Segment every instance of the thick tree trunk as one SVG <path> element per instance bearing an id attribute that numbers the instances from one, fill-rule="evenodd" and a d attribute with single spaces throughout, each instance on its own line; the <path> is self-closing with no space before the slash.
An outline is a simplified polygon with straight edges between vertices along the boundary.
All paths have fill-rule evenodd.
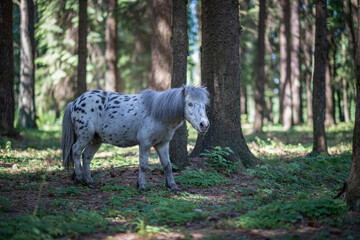
<path id="1" fill-rule="evenodd" d="M 256 83 L 255 96 L 255 102 L 256 106 L 255 109 L 254 132 L 258 133 L 262 132 L 263 123 L 265 108 L 264 92 L 265 82 L 265 69 L 264 71 L 265 63 L 265 45 L 266 11 L 266 0 L 262 0 L 264 1 L 260 1 L 259 21 L 258 34 L 258 42 L 257 69 L 256 73 L 257 73 Z"/>
<path id="2" fill-rule="evenodd" d="M 18 124 L 25 128 L 37 128 L 36 122 L 35 99 L 35 79 L 34 75 L 35 71 L 34 59 L 35 51 L 34 24 L 34 4 L 33 0 L 22 0 L 20 8 L 21 10 L 21 48 L 20 53 L 21 57 L 20 66 L 20 77 L 19 96 L 18 105 L 19 111 Z"/>
<path id="3" fill-rule="evenodd" d="M 292 110 L 291 106 L 292 102 L 291 95 L 291 81 L 290 83 L 291 70 L 290 55 L 291 57 L 290 36 L 290 0 L 280 0 L 281 7 L 280 16 L 280 119 L 283 125 L 285 131 L 290 129 L 292 125 Z"/>
<path id="4" fill-rule="evenodd" d="M 355 56 L 355 65 L 356 89 L 356 103 L 355 124 L 353 136 L 353 145 L 352 162 L 350 172 L 346 182 L 346 195 L 345 199 L 351 210 L 356 211 L 360 211 L 360 158 L 360 23 L 360 12 L 358 9 L 357 17 L 358 20 L 357 31 L 355 42 L 356 53 Z M 360 0 L 357 1 L 358 8 L 360 7 Z"/>
<path id="5" fill-rule="evenodd" d="M 105 56 L 106 62 L 105 85 L 105 90 L 114 92 L 119 90 L 119 78 L 117 66 L 118 55 L 117 38 L 118 40 L 117 31 L 117 22 L 114 14 L 117 7 L 117 0 L 108 0 L 107 5 L 107 11 L 108 13 L 106 21 L 106 47 Z"/>
<path id="6" fill-rule="evenodd" d="M 241 89 L 241 114 L 243 114 L 248 115 L 247 98 L 247 92 L 245 84 L 242 84 Z"/>
<path id="7" fill-rule="evenodd" d="M 160 91 L 165 90 L 170 88 L 171 78 L 172 65 L 171 46 L 170 42 L 171 34 L 171 2 L 173 1 L 167 0 L 152 0 L 152 12 L 153 16 L 152 29 L 152 39 L 151 43 L 152 55 L 152 76 L 149 82 L 149 88 Z"/>
<path id="8" fill-rule="evenodd" d="M 349 46 L 351 55 L 351 59 L 353 64 L 353 67 L 355 67 L 355 33 L 353 19 L 352 3 L 351 0 L 344 0 L 343 3 L 344 19 L 345 25 L 347 32 L 347 37 L 349 42 Z"/>
<path id="9" fill-rule="evenodd" d="M 77 90 L 76 94 L 77 98 L 79 96 L 87 90 L 86 81 L 86 71 L 87 49 L 87 0 L 79 0 L 79 13 L 78 42 L 78 56 L 77 77 Z"/>
<path id="10" fill-rule="evenodd" d="M 294 0 L 291 5 L 291 33 L 292 37 L 291 60 L 291 76 L 292 104 L 292 108 L 293 124 L 298 125 L 302 123 L 301 95 L 300 71 L 300 55 L 299 57 L 300 49 L 300 32 L 299 9 L 299 0 Z"/>
<path id="11" fill-rule="evenodd" d="M 259 162 L 250 151 L 246 143 L 242 133 L 240 117 L 240 79 L 239 44 L 239 7 L 237 3 L 231 0 L 202 0 L 202 34 L 201 69 L 203 83 L 205 83 L 210 94 L 210 104 L 208 108 L 208 117 L 211 125 L 207 133 L 203 136 L 199 136 L 197 140 L 196 145 L 191 155 L 196 157 L 206 149 L 211 150 L 213 146 L 230 147 L 234 153 L 230 157 L 235 161 L 240 161 L 246 166 L 254 166 Z"/>
<path id="12" fill-rule="evenodd" d="M 180 87 L 186 83 L 187 64 L 188 48 L 187 20 L 187 2 L 183 0 L 172 0 L 172 34 L 171 43 L 173 51 L 172 68 L 172 74 L 171 87 L 173 88 Z M 171 162 L 181 169 L 182 169 L 189 165 L 188 157 L 187 152 L 187 141 L 188 133 L 185 121 L 182 126 L 177 129 L 170 144 L 170 156 Z"/>
<path id="13" fill-rule="evenodd" d="M 12 18 L 13 10 L 13 2 L 10 0 L 4 0 L 0 5 L 0 73 L 0 136 L 18 137 L 19 136 L 17 132 L 14 127 L 15 100 L 14 97 L 14 66 L 13 43 L 13 34 L 12 30 L 13 24 L 13 16 Z"/>
<path id="14" fill-rule="evenodd" d="M 331 86 L 331 81 L 330 64 L 328 59 L 326 62 L 326 67 L 325 86 L 325 124 L 329 126 L 331 126 L 335 125 L 334 113 L 333 108 L 334 110 L 333 93 Z"/>
<path id="15" fill-rule="evenodd" d="M 326 66 L 327 52 L 326 29 L 326 15 L 327 11 L 326 0 L 317 0 L 316 5 L 316 24 L 315 47 L 315 67 L 313 83 L 313 123 L 314 121 L 313 130 L 313 152 L 320 153 L 327 153 L 327 142 L 324 123 L 325 117 L 325 80 Z"/>

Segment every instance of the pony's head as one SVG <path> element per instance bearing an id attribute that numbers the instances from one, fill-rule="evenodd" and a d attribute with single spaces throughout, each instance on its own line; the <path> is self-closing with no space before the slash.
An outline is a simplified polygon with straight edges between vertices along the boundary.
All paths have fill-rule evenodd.
<path id="1" fill-rule="evenodd" d="M 199 134 L 205 134 L 209 128 L 210 124 L 206 114 L 206 106 L 209 102 L 209 94 L 205 87 L 195 87 L 183 86 L 183 93 L 185 97 L 185 101 L 184 116 L 187 121 L 189 121 Z"/>

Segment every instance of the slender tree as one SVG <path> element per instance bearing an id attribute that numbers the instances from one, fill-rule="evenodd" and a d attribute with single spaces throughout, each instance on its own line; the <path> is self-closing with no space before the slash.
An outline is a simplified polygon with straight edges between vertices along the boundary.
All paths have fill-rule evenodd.
<path id="1" fill-rule="evenodd" d="M 290 0 L 280 0 L 281 7 L 280 16 L 280 119 L 284 126 L 284 130 L 290 129 L 292 125 L 291 90 L 291 84 L 290 80 L 291 72 L 291 68 L 290 59 L 291 55 L 290 38 Z"/>
<path id="2" fill-rule="evenodd" d="M 265 109 L 264 89 L 265 85 L 265 38 L 266 20 L 266 1 L 264 0 L 260 2 L 259 20 L 258 33 L 258 41 L 257 45 L 258 47 L 257 64 L 256 66 L 257 72 L 255 95 L 255 102 L 256 106 L 255 113 L 254 128 L 254 132 L 261 133 L 262 131 Z"/>
<path id="3" fill-rule="evenodd" d="M 17 132 L 14 127 L 14 113 L 15 109 L 14 88 L 14 66 L 13 43 L 13 35 L 12 31 L 13 25 L 13 2 L 10 0 L 4 0 L 0 5 L 0 73 L 0 136 L 18 137 L 19 136 Z"/>
<path id="4" fill-rule="evenodd" d="M 108 91 L 112 91 L 114 92 L 118 90 L 117 83 L 118 85 L 119 78 L 117 66 L 118 55 L 117 40 L 118 39 L 117 34 L 117 22 L 114 14 L 116 10 L 117 6 L 117 0 L 108 0 L 107 5 L 107 9 L 108 13 L 106 21 L 106 47 L 105 56 L 106 62 L 105 85 L 105 89 Z"/>
<path id="5" fill-rule="evenodd" d="M 151 47 L 152 55 L 151 59 L 152 65 L 152 76 L 149 80 L 149 88 L 160 91 L 165 90 L 170 88 L 171 80 L 171 69 L 172 65 L 171 48 L 170 40 L 171 34 L 171 2 L 173 1 L 167 0 L 152 0 L 152 34 Z"/>
<path id="6" fill-rule="evenodd" d="M 327 57 L 326 65 L 325 84 L 325 121 L 326 125 L 331 126 L 335 125 L 335 120 L 334 116 L 335 116 L 334 112 L 334 108 L 333 93 L 331 81 L 332 79 L 331 72 L 331 68 L 329 59 Z"/>
<path id="7" fill-rule="evenodd" d="M 231 0 L 203 0 L 201 5 L 202 19 L 201 75 L 203 83 L 207 86 L 210 96 L 210 104 L 208 108 L 208 117 L 211 125 L 207 133 L 203 136 L 198 136 L 196 145 L 191 155 L 196 157 L 206 149 L 210 150 L 213 146 L 230 147 L 234 153 L 230 157 L 235 161 L 240 161 L 246 166 L 254 166 L 258 161 L 250 151 L 246 143 L 242 133 L 240 117 L 240 85 L 239 32 L 240 28 L 239 21 L 239 7 L 237 3 Z"/>
<path id="8" fill-rule="evenodd" d="M 292 38 L 291 55 L 291 80 L 292 102 L 292 109 L 293 125 L 299 125 L 302 121 L 301 89 L 300 76 L 300 24 L 299 11 L 299 0 L 293 0 L 291 4 L 291 34 Z"/>
<path id="9" fill-rule="evenodd" d="M 327 153 L 327 142 L 324 123 L 325 119 L 325 83 L 326 61 L 327 57 L 326 24 L 326 19 L 327 9 L 326 0 L 316 0 L 316 23 L 315 46 L 315 66 L 313 84 L 313 124 L 313 152 L 320 153 Z"/>
<path id="10" fill-rule="evenodd" d="M 353 136 L 353 148 L 351 169 L 346 182 L 346 191 L 345 199 L 351 210 L 356 211 L 360 211 L 360 157 L 360 0 L 358 0 L 357 3 L 358 10 L 357 15 L 357 22 L 358 22 L 356 31 L 355 46 L 356 51 L 355 56 L 355 65 L 356 89 L 356 103 L 355 124 Z"/>
<path id="11" fill-rule="evenodd" d="M 350 122 L 350 117 L 348 103 L 348 99 L 347 82 L 345 78 L 346 77 L 341 77 L 342 88 L 343 92 L 343 104 L 344 118 L 345 122 Z M 344 42 L 345 35 L 346 34 L 342 33 L 342 43 L 341 47 L 342 53 L 342 62 L 345 63 L 346 59 L 346 46 Z"/>
<path id="12" fill-rule="evenodd" d="M 86 91 L 87 88 L 86 83 L 86 71 L 87 49 L 87 0 L 79 0 L 79 15 L 78 44 L 78 56 L 77 77 L 77 90 L 76 95 L 79 96 Z"/>
<path id="13" fill-rule="evenodd" d="M 315 44 L 315 25 L 312 20 L 315 15 L 307 10 L 303 10 L 303 14 L 307 17 L 305 26 L 303 31 L 305 32 L 304 35 L 305 39 L 304 40 L 304 44 L 301 45 L 303 50 L 304 55 L 305 73 L 304 71 L 305 79 L 306 95 L 307 117 L 307 125 L 313 125 L 312 106 L 312 94 L 311 85 L 313 64 L 314 64 L 313 57 L 313 52 Z M 307 7 L 307 9 L 311 9 L 309 6 L 309 1 L 305 0 L 305 4 Z"/>
<path id="14" fill-rule="evenodd" d="M 19 96 L 18 105 L 19 111 L 18 124 L 23 127 L 28 128 L 37 128 L 36 122 L 35 99 L 35 68 L 34 61 L 35 49 L 34 26 L 34 13 L 35 13 L 33 0 L 22 0 L 20 5 L 21 17 L 21 49 L 20 53 L 21 57 L 20 66 L 20 77 Z"/>
<path id="15" fill-rule="evenodd" d="M 173 51 L 172 65 L 172 72 L 171 87 L 173 88 L 180 87 L 186 83 L 187 62 L 188 50 L 187 18 L 187 2 L 183 0 L 172 0 L 172 32 L 171 43 Z M 185 121 L 176 131 L 170 144 L 170 154 L 171 162 L 181 169 L 189 165 L 188 157 L 187 152 L 187 141 L 188 133 Z"/>

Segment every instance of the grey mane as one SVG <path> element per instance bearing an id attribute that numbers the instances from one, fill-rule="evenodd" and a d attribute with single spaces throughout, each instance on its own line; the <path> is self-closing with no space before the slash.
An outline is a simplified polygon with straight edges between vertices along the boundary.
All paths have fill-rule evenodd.
<path id="1" fill-rule="evenodd" d="M 170 121 L 182 119 L 184 117 L 185 99 L 185 95 L 189 95 L 190 99 L 199 102 L 206 104 L 209 102 L 208 95 L 206 88 L 200 88 L 183 86 L 185 87 L 175 88 L 161 92 L 150 90 L 145 90 L 140 93 L 144 100 L 144 104 L 149 114 L 159 121 L 165 123 Z"/>

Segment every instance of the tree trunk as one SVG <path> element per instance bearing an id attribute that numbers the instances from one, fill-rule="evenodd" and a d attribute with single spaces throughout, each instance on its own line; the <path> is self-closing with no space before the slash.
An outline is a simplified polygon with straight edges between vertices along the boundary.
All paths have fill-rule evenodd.
<path id="1" fill-rule="evenodd" d="M 117 0 L 108 0 L 107 5 L 107 11 L 108 13 L 106 21 L 106 47 L 105 56 L 106 62 L 105 85 L 105 90 L 114 92 L 120 89 L 118 85 L 119 83 L 119 78 L 117 66 L 118 55 L 117 38 L 118 40 L 117 31 L 117 24 L 114 13 L 115 13 L 117 6 Z"/>
<path id="2" fill-rule="evenodd" d="M 171 43 L 173 51 L 172 68 L 172 74 L 171 87 L 173 88 L 180 87 L 186 83 L 187 64 L 188 48 L 187 20 L 187 2 L 183 0 L 172 0 L 172 34 Z M 186 123 L 184 122 L 181 127 L 177 129 L 170 144 L 170 154 L 171 162 L 177 166 L 178 168 L 183 169 L 187 166 L 189 166 L 187 151 L 187 143 L 188 133 Z"/>
<path id="3" fill-rule="evenodd" d="M 350 116 L 349 111 L 348 100 L 347 83 L 345 77 L 342 77 L 341 82 L 342 80 L 343 98 L 343 104 L 344 118 L 345 122 L 350 122 Z M 344 42 L 343 41 L 341 48 L 342 46 L 342 62 L 345 62 L 346 60 L 346 54 L 347 56 L 346 50 L 346 46 Z M 342 39 L 346 38 L 345 37 L 343 32 L 342 35 Z"/>
<path id="4" fill-rule="evenodd" d="M 315 66 L 313 84 L 313 123 L 314 121 L 313 130 L 313 152 L 320 153 L 327 153 L 327 142 L 324 123 L 325 117 L 325 78 L 326 66 L 327 52 L 326 29 L 326 15 L 327 11 L 326 0 L 317 0 L 316 5 L 316 23 L 315 46 Z"/>
<path id="5" fill-rule="evenodd" d="M 333 110 L 334 106 L 333 97 L 333 92 L 331 86 L 331 79 L 330 66 L 330 62 L 327 58 L 326 64 L 326 68 L 325 85 L 325 121 L 326 125 L 331 126 L 335 125 L 334 113 Z"/>
<path id="6" fill-rule="evenodd" d="M 300 71 L 300 58 L 299 54 L 300 46 L 300 34 L 299 11 L 299 0 L 294 0 L 291 5 L 291 33 L 292 37 L 291 60 L 291 78 L 292 84 L 291 82 L 292 98 L 292 108 L 293 124 L 298 125 L 302 123 L 301 95 Z"/>
<path id="7" fill-rule="evenodd" d="M 243 86 L 241 86 L 241 114 L 248 115 L 247 98 L 247 92 L 245 84 L 243 84 Z"/>
<path id="8" fill-rule="evenodd" d="M 239 44 L 239 7 L 237 3 L 231 0 L 202 0 L 202 28 L 201 75 L 203 83 L 205 83 L 210 94 L 210 104 L 207 111 L 209 120 L 211 125 L 207 133 L 203 136 L 199 136 L 197 140 L 196 145 L 191 155 L 196 157 L 206 149 L 210 150 L 215 146 L 228 147 L 232 149 L 234 153 L 229 157 L 235 161 L 240 161 L 246 166 L 254 166 L 259 162 L 250 151 L 246 143 L 242 133 L 240 117 L 240 79 Z"/>
<path id="9" fill-rule="evenodd" d="M 77 77 L 77 94 L 76 92 L 77 97 L 79 96 L 87 90 L 86 81 L 86 71 L 87 49 L 87 0 L 79 0 L 79 13 L 78 42 L 78 56 Z"/>
<path id="10" fill-rule="evenodd" d="M 149 82 L 149 88 L 160 91 L 165 90 L 170 88 L 171 80 L 171 72 L 172 62 L 170 38 L 171 36 L 171 2 L 173 1 L 167 0 L 152 0 L 152 11 L 153 17 L 152 22 L 152 39 L 151 43 L 152 55 L 152 76 Z"/>
<path id="11" fill-rule="evenodd" d="M 16 137 L 20 137 L 14 127 L 15 104 L 14 93 L 14 66 L 13 43 L 13 16 L 12 18 L 13 10 L 13 2 L 10 0 L 4 0 L 0 5 L 0 73 L 0 135 L 3 136 Z"/>
<path id="12" fill-rule="evenodd" d="M 264 71 L 265 63 L 265 31 L 266 25 L 265 27 L 266 21 L 266 0 L 262 0 L 264 1 L 260 1 L 259 21 L 258 32 L 258 44 L 257 42 L 258 47 L 257 64 L 257 76 L 256 80 L 255 99 L 256 108 L 255 109 L 254 132 L 257 133 L 261 133 L 262 131 L 264 115 L 265 107 L 264 93 L 265 79 L 265 69 Z"/>
<path id="13" fill-rule="evenodd" d="M 360 4 L 360 0 L 357 1 L 358 8 L 357 19 L 358 19 L 357 32 L 355 42 L 355 47 L 356 51 L 355 56 L 355 65 L 356 89 L 356 103 L 355 124 L 353 136 L 353 145 L 352 162 L 350 172 L 346 182 L 346 195 L 345 199 L 351 210 L 356 211 L 360 211 L 360 158 L 360 23 L 360 9 L 359 11 Z"/>
<path id="14" fill-rule="evenodd" d="M 34 25 L 34 4 L 33 0 L 22 0 L 20 8 L 21 10 L 21 48 L 20 53 L 21 57 L 20 66 L 20 74 L 19 97 L 18 103 L 19 111 L 18 124 L 25 128 L 37 128 L 36 122 L 35 99 L 35 88 L 34 90 L 35 80 L 34 76 L 35 70 L 34 60 L 35 50 Z"/>
<path id="15" fill-rule="evenodd" d="M 353 67 L 355 67 L 355 33 L 353 20 L 352 5 L 351 0 L 344 0 L 343 3 L 344 18 L 345 26 L 348 36 L 349 45 Z"/>
<path id="16" fill-rule="evenodd" d="M 290 36 L 290 0 L 280 0 L 281 7 L 280 16 L 280 119 L 283 124 L 285 131 L 290 129 L 292 125 L 291 90 L 291 81 L 290 83 L 291 70 L 290 55 L 291 57 Z"/>
<path id="17" fill-rule="evenodd" d="M 340 89 L 338 89 L 336 90 L 337 98 L 337 104 L 339 115 L 339 120 L 340 122 L 344 122 L 345 119 L 344 118 L 343 112 L 341 104 L 341 93 Z"/>

